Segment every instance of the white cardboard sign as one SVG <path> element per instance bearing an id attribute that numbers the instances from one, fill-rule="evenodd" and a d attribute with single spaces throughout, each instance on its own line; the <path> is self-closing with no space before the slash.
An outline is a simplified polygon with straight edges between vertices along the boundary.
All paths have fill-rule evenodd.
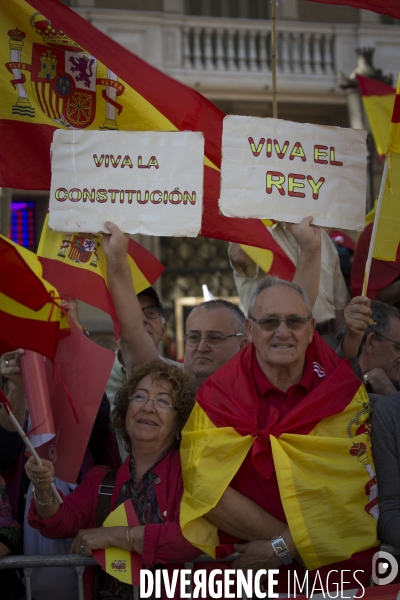
<path id="1" fill-rule="evenodd" d="M 204 135 L 196 132 L 78 131 L 55 130 L 52 146 L 52 172 L 49 225 L 54 231 L 69 232 L 92 232 L 105 231 L 104 223 L 108 220 L 118 225 L 124 232 L 166 236 L 197 236 L 200 230 L 202 214 L 204 155 Z"/>
<path id="2" fill-rule="evenodd" d="M 367 152 L 365 131 L 298 123 L 270 118 L 228 116 L 224 118 L 223 127 L 220 211 L 228 217 L 271 219 L 298 223 L 304 216 L 313 215 L 315 225 L 358 231 L 362 231 L 365 225 Z"/>

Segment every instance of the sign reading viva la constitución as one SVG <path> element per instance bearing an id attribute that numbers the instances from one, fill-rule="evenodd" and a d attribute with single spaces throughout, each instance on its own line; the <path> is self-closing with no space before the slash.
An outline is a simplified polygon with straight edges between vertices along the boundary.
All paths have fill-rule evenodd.
<path id="1" fill-rule="evenodd" d="M 78 131 L 55 130 L 52 146 L 52 172 L 49 225 L 53 230 L 63 232 L 93 232 L 104 231 L 104 221 L 112 221 L 125 232 L 152 235 L 196 237 L 200 231 L 202 212 L 204 156 L 204 135 L 196 132 Z"/>
<path id="2" fill-rule="evenodd" d="M 362 231 L 364 227 L 366 200 L 366 131 L 291 122 L 277 119 L 237 116 L 228 116 L 224 118 L 223 127 L 220 209 L 223 214 L 230 217 L 273 219 L 278 221 L 299 222 L 303 216 L 313 215 L 315 225 L 349 230 Z"/>

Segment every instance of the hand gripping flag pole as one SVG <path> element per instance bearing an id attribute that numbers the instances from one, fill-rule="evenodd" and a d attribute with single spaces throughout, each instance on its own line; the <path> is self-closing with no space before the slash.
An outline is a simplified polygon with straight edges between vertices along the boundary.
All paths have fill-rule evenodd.
<path id="1" fill-rule="evenodd" d="M 12 408 L 7 398 L 4 393 L 0 389 L 0 403 L 2 403 L 10 419 L 16 430 L 19 434 L 38 465 L 42 465 L 43 464 L 41 460 L 16 418 L 12 412 Z M 62 505 L 63 501 L 56 487 L 54 482 L 50 484 L 50 486 L 56 500 Z"/>

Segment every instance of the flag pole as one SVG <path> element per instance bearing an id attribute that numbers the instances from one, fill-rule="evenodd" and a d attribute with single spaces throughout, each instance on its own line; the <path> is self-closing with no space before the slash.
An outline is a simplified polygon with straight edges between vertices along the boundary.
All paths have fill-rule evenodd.
<path id="1" fill-rule="evenodd" d="M 382 204 L 385 188 L 387 179 L 389 164 L 389 159 L 386 155 L 384 166 L 377 205 L 372 233 L 369 248 L 368 255 L 365 267 L 364 282 L 363 284 L 362 295 L 365 296 L 367 295 L 368 284 L 373 253 L 374 249 L 378 226 Z"/>
<path id="2" fill-rule="evenodd" d="M 31 453 L 35 461 L 38 465 L 42 465 L 42 461 L 19 423 L 15 416 L 10 409 L 10 405 L 7 399 L 2 392 L 0 395 L 0 401 L 3 405 L 6 411 L 9 418 L 28 449 Z M 63 501 L 56 487 L 54 482 L 50 484 L 50 486 L 56 500 L 62 505 Z"/>
<path id="3" fill-rule="evenodd" d="M 272 92 L 273 114 L 273 118 L 278 118 L 277 99 L 277 93 L 276 70 L 276 0 L 271 0 L 271 59 L 272 81 Z"/>

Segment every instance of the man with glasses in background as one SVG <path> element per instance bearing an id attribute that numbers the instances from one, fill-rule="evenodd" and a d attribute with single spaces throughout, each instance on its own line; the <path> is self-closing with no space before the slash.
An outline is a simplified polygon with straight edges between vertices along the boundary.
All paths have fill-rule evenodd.
<path id="1" fill-rule="evenodd" d="M 399 389 L 400 361 L 400 312 L 398 308 L 376 300 L 370 302 L 366 297 L 358 296 L 353 298 L 349 305 L 345 310 L 345 327 L 341 333 L 342 343 L 337 353 L 344 358 L 349 358 L 357 375 L 363 380 L 368 392 L 385 396 L 396 393 Z"/>

